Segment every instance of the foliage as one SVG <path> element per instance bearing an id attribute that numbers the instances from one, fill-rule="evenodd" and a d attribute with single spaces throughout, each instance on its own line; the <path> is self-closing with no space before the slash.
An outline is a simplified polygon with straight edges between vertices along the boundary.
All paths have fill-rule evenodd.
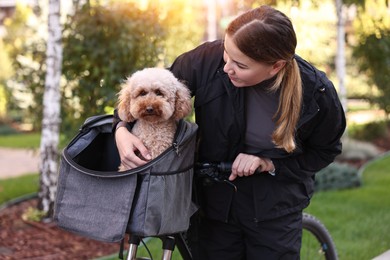
<path id="1" fill-rule="evenodd" d="M 378 138 L 385 137 L 388 133 L 389 122 L 385 121 L 374 121 L 366 124 L 360 125 L 351 125 L 349 132 L 351 138 L 355 138 L 355 139 L 369 142 L 375 140 L 373 139 Z"/>
<path id="2" fill-rule="evenodd" d="M 12 71 L 11 62 L 8 53 L 5 51 L 1 51 L 0 54 L 0 62 L 1 66 L 0 75 L 0 83 L 4 82 L 7 79 L 12 75 Z M 0 49 L 3 50 L 5 49 L 5 45 L 3 39 L 0 38 Z"/>
<path id="3" fill-rule="evenodd" d="M 292 2 L 278 2 L 277 8 L 285 13 L 291 18 L 296 32 L 298 42 L 297 46 L 296 53 L 320 69 L 330 74 L 334 68 L 334 59 L 336 51 L 336 29 L 335 25 L 336 19 L 335 9 L 333 1 L 325 1 L 320 5 L 314 2 L 308 2 L 302 3 L 298 6 L 294 6 Z M 325 13 L 328 15 L 323 15 Z"/>
<path id="4" fill-rule="evenodd" d="M 5 89 L 4 85 L 0 83 L 0 122 L 3 121 L 6 115 L 7 97 L 6 89 Z"/>
<path id="5" fill-rule="evenodd" d="M 343 164 L 335 162 L 328 166 L 317 173 L 315 179 L 315 191 L 317 192 L 323 190 L 329 190 L 351 188 L 359 187 L 362 182 L 361 177 L 357 169 L 347 164 Z"/>
<path id="6" fill-rule="evenodd" d="M 39 210 L 37 208 L 33 207 L 28 207 L 26 211 L 22 214 L 22 219 L 25 221 L 29 221 L 38 222 L 40 221 L 45 217 L 46 213 L 45 211 Z"/>
<path id="7" fill-rule="evenodd" d="M 4 38 L 4 45 L 11 61 L 14 74 L 7 82 L 7 94 L 8 114 L 14 114 L 13 111 L 17 111 L 18 115 L 22 113 L 25 121 L 32 123 L 36 129 L 39 125 L 42 112 L 42 106 L 36 105 L 41 103 L 43 91 L 44 79 L 45 44 L 42 38 L 38 33 L 38 29 L 33 18 L 33 14 L 31 8 L 21 5 L 17 5 L 15 13 L 12 19 L 8 18 L 4 21 L 5 28 L 7 32 Z"/>
<path id="8" fill-rule="evenodd" d="M 158 63 L 164 46 L 163 42 L 165 35 L 164 28 L 159 24 L 157 10 L 153 9 L 141 10 L 131 3 L 115 3 L 110 6 L 94 5 L 85 4 L 73 16 L 69 18 L 64 28 L 64 37 L 63 70 L 67 83 L 63 90 L 64 94 L 63 125 L 65 132 L 77 129 L 86 117 L 96 114 L 102 114 L 107 106 L 115 107 L 116 95 L 120 88 L 120 83 L 128 76 L 136 70 L 145 67 L 154 66 Z"/>
<path id="9" fill-rule="evenodd" d="M 204 31 L 206 21 L 202 20 L 204 11 L 202 7 L 203 3 L 200 1 L 195 1 L 190 4 L 188 2 L 180 0 L 170 0 L 170 5 L 160 0 L 157 5 L 154 3 L 155 8 L 159 9 L 159 17 L 161 25 L 166 29 L 165 48 L 163 58 L 163 66 L 169 66 L 177 56 L 193 48 L 201 42 Z"/>
<path id="10" fill-rule="evenodd" d="M 376 157 L 381 153 L 379 149 L 377 147 L 371 143 L 354 139 L 352 139 L 352 136 L 344 136 L 342 139 L 343 148 L 342 153 L 336 158 L 339 160 L 370 160 Z"/>
<path id="11" fill-rule="evenodd" d="M 0 119 L 0 136 L 7 135 L 16 134 L 18 133 L 16 129 L 13 128 L 5 122 L 2 122 Z M 0 140 L 0 143 L 2 143 L 3 136 Z M 1 120 L 1 116 L 0 118 Z"/>
<path id="12" fill-rule="evenodd" d="M 8 78 L 12 75 L 12 69 L 11 62 L 9 58 L 8 53 L 5 51 L 1 51 L 0 54 L 0 68 L 1 66 L 0 75 L 0 120 L 6 117 L 6 109 L 8 100 L 10 96 L 10 95 L 6 88 L 5 87 L 5 83 Z M 0 37 L 0 50 L 4 50 L 5 48 L 4 44 L 2 39 Z"/>
<path id="13" fill-rule="evenodd" d="M 370 101 L 379 105 L 380 108 L 384 110 L 386 114 L 390 114 L 390 43 L 390 28 L 386 30 L 380 30 L 376 33 L 368 35 L 365 39 L 365 41 L 355 48 L 354 55 L 358 60 L 361 70 L 369 76 L 371 82 L 377 86 L 380 91 L 380 95 L 371 98 Z M 378 32 L 380 36 L 378 38 Z"/>
<path id="14" fill-rule="evenodd" d="M 106 5 L 95 2 L 78 7 L 73 15 L 69 16 L 64 26 L 63 37 L 64 50 L 62 96 L 62 132 L 74 134 L 84 119 L 93 114 L 111 113 L 117 99 L 116 94 L 120 88 L 120 84 L 124 79 L 135 71 L 144 67 L 157 66 L 168 66 L 177 55 L 194 47 L 200 40 L 203 31 L 200 26 L 195 26 L 199 8 L 190 8 L 181 1 L 172 0 L 175 4 L 156 6 L 140 7 L 134 3 L 122 1 L 105 1 Z M 12 90 L 13 99 L 8 103 L 14 106 L 8 109 L 18 109 L 18 114 L 23 114 L 22 118 L 24 122 L 30 122 L 34 124 L 34 129 L 39 131 L 42 115 L 42 102 L 46 69 L 45 60 L 45 54 L 46 44 L 42 35 L 37 34 L 39 21 L 31 22 L 32 10 L 27 7 L 19 6 L 16 11 L 14 16 L 6 22 L 7 35 L 4 40 L 7 52 L 13 62 L 13 67 L 16 72 L 12 79 L 8 84 L 7 88 Z"/>
<path id="15" fill-rule="evenodd" d="M 356 20 L 355 25 L 357 41 L 353 49 L 353 54 L 361 71 L 367 74 L 370 84 L 376 86 L 380 92 L 379 95 L 370 97 L 370 101 L 379 105 L 380 108 L 384 110 L 386 114 L 390 114 L 390 31 L 390 17 L 388 9 L 384 3 L 380 2 L 371 2 L 366 4 L 365 8 L 359 8 L 359 19 Z"/>

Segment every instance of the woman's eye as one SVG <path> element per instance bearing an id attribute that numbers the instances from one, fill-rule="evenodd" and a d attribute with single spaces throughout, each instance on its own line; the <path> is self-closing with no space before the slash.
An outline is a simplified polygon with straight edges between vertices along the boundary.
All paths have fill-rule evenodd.
<path id="1" fill-rule="evenodd" d="M 242 65 L 238 63 L 236 63 L 237 67 L 241 69 L 246 69 L 247 67 Z"/>

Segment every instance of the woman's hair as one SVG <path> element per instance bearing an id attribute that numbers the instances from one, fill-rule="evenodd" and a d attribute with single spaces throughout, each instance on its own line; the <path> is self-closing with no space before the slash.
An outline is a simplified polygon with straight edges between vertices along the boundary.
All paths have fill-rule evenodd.
<path id="1" fill-rule="evenodd" d="M 276 91 L 280 90 L 280 96 L 278 109 L 274 117 L 276 121 L 276 127 L 272 135 L 273 141 L 278 148 L 282 148 L 289 152 L 294 151 L 296 147 L 295 136 L 296 127 L 300 116 L 302 97 L 302 86 L 299 68 L 294 56 L 297 43 L 296 35 L 291 22 L 289 18 L 281 12 L 269 6 L 262 6 L 242 14 L 231 22 L 225 32 L 231 37 L 238 48 L 242 53 L 256 61 L 272 65 L 281 60 L 287 61 L 285 65 L 278 73 L 271 90 Z"/>

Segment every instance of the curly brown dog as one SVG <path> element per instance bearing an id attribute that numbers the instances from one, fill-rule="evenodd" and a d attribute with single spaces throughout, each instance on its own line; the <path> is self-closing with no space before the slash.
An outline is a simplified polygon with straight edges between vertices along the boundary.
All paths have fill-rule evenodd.
<path id="1" fill-rule="evenodd" d="M 136 72 L 129 78 L 125 81 L 119 94 L 118 105 L 118 115 L 122 121 L 131 122 L 135 122 L 131 132 L 143 141 L 144 144 L 149 151 L 153 160 L 155 158 L 172 145 L 175 132 L 176 132 L 178 120 L 184 118 L 191 113 L 192 109 L 191 97 L 189 89 L 182 83 L 168 70 L 160 68 L 146 68 Z M 118 169 L 121 171 L 125 170 L 123 166 Z"/>

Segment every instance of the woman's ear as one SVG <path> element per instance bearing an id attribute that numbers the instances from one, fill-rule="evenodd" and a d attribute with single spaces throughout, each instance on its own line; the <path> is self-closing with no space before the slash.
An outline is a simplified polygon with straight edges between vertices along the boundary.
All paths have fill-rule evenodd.
<path id="1" fill-rule="evenodd" d="M 286 63 L 286 61 L 284 60 L 279 60 L 273 64 L 272 67 L 272 68 L 270 72 L 271 76 L 275 76 L 281 69 L 285 67 Z"/>

